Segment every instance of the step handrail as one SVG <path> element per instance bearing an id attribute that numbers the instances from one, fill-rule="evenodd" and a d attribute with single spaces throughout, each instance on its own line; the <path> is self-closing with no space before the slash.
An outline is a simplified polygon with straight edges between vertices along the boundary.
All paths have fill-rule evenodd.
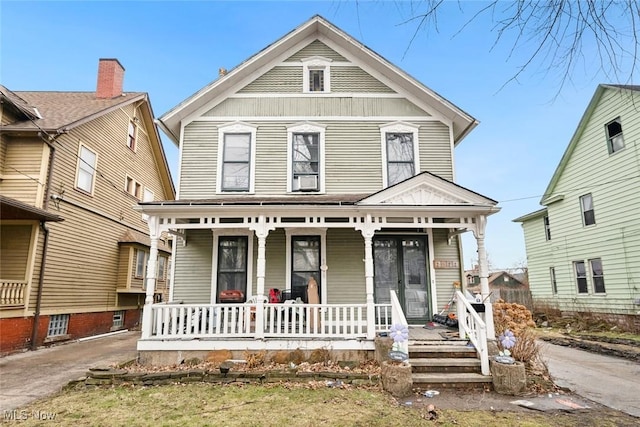
<path id="1" fill-rule="evenodd" d="M 459 334 L 463 340 L 466 336 L 474 346 L 477 352 L 481 362 L 481 371 L 483 375 L 490 375 L 487 340 L 487 328 L 486 324 L 464 295 L 460 291 L 456 291 L 456 305 L 458 322 Z"/>

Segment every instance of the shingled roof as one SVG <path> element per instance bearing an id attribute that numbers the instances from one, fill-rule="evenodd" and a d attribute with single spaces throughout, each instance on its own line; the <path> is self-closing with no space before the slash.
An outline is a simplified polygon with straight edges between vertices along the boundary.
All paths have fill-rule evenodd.
<path id="1" fill-rule="evenodd" d="M 148 94 L 141 92 L 126 93 L 121 96 L 109 99 L 96 98 L 95 92 L 70 92 L 36 91 L 9 91 L 3 85 L 0 89 L 3 95 L 18 108 L 22 110 L 26 108 L 32 111 L 36 108 L 41 118 L 34 117 L 32 120 L 26 119 L 2 126 L 3 131 L 33 131 L 41 129 L 48 131 L 60 131 L 70 129 L 109 111 L 138 100 L 146 99 Z"/>

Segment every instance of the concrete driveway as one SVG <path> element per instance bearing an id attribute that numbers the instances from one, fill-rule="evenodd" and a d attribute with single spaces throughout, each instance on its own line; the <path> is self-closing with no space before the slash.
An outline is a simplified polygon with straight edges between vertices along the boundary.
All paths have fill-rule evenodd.
<path id="1" fill-rule="evenodd" d="M 45 397 L 58 391 L 70 381 L 82 377 L 89 368 L 128 361 L 137 358 L 136 343 L 140 335 L 140 331 L 131 331 L 112 335 L 78 342 L 78 341 L 38 350 L 11 355 L 0 358 L 0 413 L 6 410 L 19 409 L 37 399 Z"/>
<path id="2" fill-rule="evenodd" d="M 596 354 L 573 348 L 555 345 L 548 343 L 542 343 L 541 346 L 543 358 L 546 362 L 555 383 L 559 386 L 568 388 L 574 393 L 610 408 L 618 410 L 634 416 L 640 417 L 640 375 L 640 364 L 621 358 Z"/>

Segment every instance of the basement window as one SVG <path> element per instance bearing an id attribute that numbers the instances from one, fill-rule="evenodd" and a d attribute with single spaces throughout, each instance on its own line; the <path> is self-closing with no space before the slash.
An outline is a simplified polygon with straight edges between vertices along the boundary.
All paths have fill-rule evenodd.
<path id="1" fill-rule="evenodd" d="M 51 315 L 49 320 L 49 324 L 48 328 L 47 337 L 53 337 L 67 335 L 69 320 L 70 314 L 60 314 L 58 315 Z"/>
<path id="2" fill-rule="evenodd" d="M 120 310 L 122 311 L 115 311 L 113 315 L 113 319 L 112 330 L 118 329 L 124 327 L 125 314 L 125 310 Z"/>

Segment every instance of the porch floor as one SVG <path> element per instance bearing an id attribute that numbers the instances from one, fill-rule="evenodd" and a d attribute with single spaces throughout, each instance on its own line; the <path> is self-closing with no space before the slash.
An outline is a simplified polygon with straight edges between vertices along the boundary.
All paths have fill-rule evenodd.
<path id="1" fill-rule="evenodd" d="M 409 346 L 417 342 L 426 341 L 436 341 L 434 342 L 443 341 L 460 341 L 459 337 L 458 328 L 452 328 L 432 322 L 428 322 L 426 327 L 418 325 L 409 325 Z"/>

